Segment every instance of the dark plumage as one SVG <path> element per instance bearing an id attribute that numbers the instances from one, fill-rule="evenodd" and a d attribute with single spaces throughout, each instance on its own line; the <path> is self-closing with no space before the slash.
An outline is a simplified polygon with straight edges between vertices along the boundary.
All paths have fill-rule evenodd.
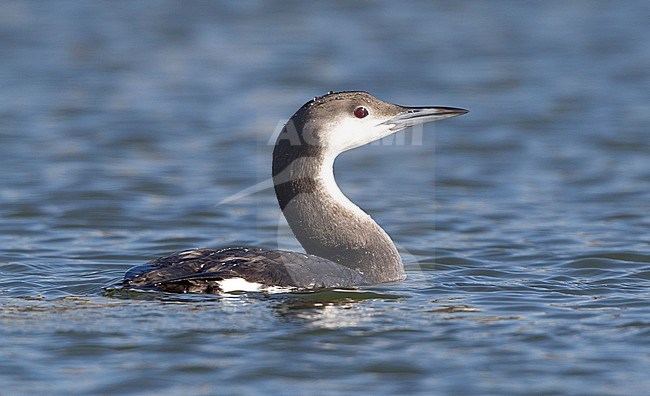
<path id="1" fill-rule="evenodd" d="M 318 257 L 295 252 L 271 250 L 256 248 L 233 247 L 219 250 L 199 249 L 179 252 L 153 260 L 145 265 L 132 268 L 125 275 L 124 286 L 145 290 L 149 289 L 175 293 L 222 293 L 219 283 L 225 279 L 241 278 L 251 283 L 258 283 L 265 287 L 278 287 L 298 290 L 328 287 L 342 287 L 367 283 L 363 276 L 348 268 Z M 319 272 L 310 271 L 315 267 L 319 267 Z"/>

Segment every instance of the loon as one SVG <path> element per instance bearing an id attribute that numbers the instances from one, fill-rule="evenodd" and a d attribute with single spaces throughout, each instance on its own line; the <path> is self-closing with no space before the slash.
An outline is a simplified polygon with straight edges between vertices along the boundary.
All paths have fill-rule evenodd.
<path id="1" fill-rule="evenodd" d="M 173 253 L 133 268 L 126 273 L 122 285 L 125 289 L 154 290 L 173 293 L 197 293 L 220 294 L 235 291 L 295 291 L 342 287 L 353 287 L 405 280 L 404 266 L 395 245 L 387 233 L 367 214 L 344 195 L 335 182 L 333 166 L 336 158 L 341 153 L 375 141 L 412 126 L 465 114 L 468 110 L 450 107 L 406 107 L 384 102 L 363 91 L 328 92 L 304 104 L 288 121 L 278 136 L 273 152 L 272 173 L 278 203 L 291 229 L 307 254 L 295 252 L 248 247 L 231 247 L 220 249 L 196 249 Z"/>

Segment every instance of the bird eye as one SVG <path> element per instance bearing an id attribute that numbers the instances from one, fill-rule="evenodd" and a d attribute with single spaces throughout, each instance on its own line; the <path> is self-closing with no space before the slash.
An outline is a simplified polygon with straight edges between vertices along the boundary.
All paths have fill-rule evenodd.
<path id="1" fill-rule="evenodd" d="M 362 118 L 366 117 L 369 113 L 367 109 L 365 107 L 361 106 L 360 106 L 356 108 L 353 113 L 357 118 Z"/>

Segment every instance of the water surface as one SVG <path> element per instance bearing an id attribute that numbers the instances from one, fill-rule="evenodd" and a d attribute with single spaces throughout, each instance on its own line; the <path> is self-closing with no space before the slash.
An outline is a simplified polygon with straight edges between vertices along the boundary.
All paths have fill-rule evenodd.
<path id="1" fill-rule="evenodd" d="M 640 394 L 648 389 L 650 366 L 650 112 L 650 6 L 645 1 L 628 1 L 613 7 L 607 1 L 451 3 L 245 2 L 231 4 L 141 1 L 114 3 L 71 1 L 7 1 L 0 3 L 0 265 L 0 382 L 5 393 L 262 394 L 432 394 Z M 469 108 L 472 113 L 345 154 L 336 164 L 342 190 L 381 223 L 397 243 L 407 264 L 407 281 L 360 289 L 286 295 L 179 296 L 105 291 L 130 267 L 177 249 L 239 245 L 299 249 L 279 211 L 272 190 L 266 189 L 223 203 L 224 199 L 269 178 L 272 133 L 305 101 L 329 90 L 367 90 L 380 98 L 405 105 L 443 105 Z"/>

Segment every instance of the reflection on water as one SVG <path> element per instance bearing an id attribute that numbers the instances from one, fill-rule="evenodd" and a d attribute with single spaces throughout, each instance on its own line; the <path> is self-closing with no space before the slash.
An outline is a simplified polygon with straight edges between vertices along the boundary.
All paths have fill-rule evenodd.
<path id="1" fill-rule="evenodd" d="M 426 3 L 381 2 L 363 6 L 341 2 L 238 2 L 233 4 L 135 1 L 116 3 L 66 1 L 48 2 L 0 1 L 0 246 L 0 379 L 5 393 L 78 393 L 253 394 L 258 393 L 379 394 L 528 394 L 533 393 L 642 394 L 648 390 L 650 315 L 650 141 L 648 137 L 650 90 L 650 3 L 589 1 L 535 4 L 511 1 Z M 417 144 L 381 144 L 350 151 L 337 160 L 336 173 L 341 189 L 386 228 L 407 262 L 407 281 L 366 288 L 280 295 L 247 294 L 224 296 L 165 295 L 111 289 L 129 268 L 166 253 L 189 248 L 240 245 L 299 249 L 282 218 L 271 189 L 246 190 L 270 178 L 270 135 L 305 101 L 330 90 L 366 89 L 381 99 L 406 105 L 447 105 L 471 109 L 467 116 L 426 126 Z M 257 192 L 222 202 L 242 190 Z"/>
<path id="2" fill-rule="evenodd" d="M 355 328 L 364 325 L 371 325 L 374 308 L 362 303 L 366 301 L 378 300 L 383 301 L 398 300 L 404 296 L 395 295 L 365 291 L 336 289 L 309 293 L 294 293 L 286 295 L 281 302 L 273 307 L 281 318 L 294 322 L 298 322 L 308 326 L 320 329 Z"/>

